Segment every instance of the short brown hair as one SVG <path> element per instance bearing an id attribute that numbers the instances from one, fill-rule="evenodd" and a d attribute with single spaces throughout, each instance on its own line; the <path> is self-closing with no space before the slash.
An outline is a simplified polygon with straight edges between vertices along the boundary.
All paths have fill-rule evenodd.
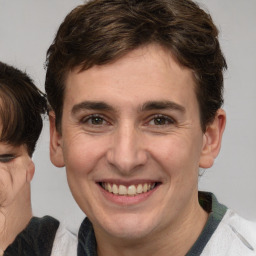
<path id="1" fill-rule="evenodd" d="M 61 132 L 61 121 L 64 95 L 65 91 L 65 81 L 67 73 L 74 68 L 80 66 L 82 71 L 96 65 L 103 65 L 119 58 L 131 51 L 141 46 L 152 43 L 156 43 L 170 50 L 180 64 L 191 69 L 194 73 L 197 85 L 196 94 L 200 109 L 200 115 L 202 130 L 205 131 L 206 125 L 214 119 L 216 112 L 223 104 L 223 70 L 227 68 L 225 59 L 221 51 L 218 39 L 218 31 L 209 14 L 204 11 L 195 3 L 189 0 L 93 0 L 76 8 L 68 14 L 60 26 L 53 43 L 48 50 L 46 63 L 47 69 L 45 87 L 49 102 L 56 115 L 56 127 Z"/>
<path id="2" fill-rule="evenodd" d="M 1 126 L 0 141 L 8 143 L 12 145 L 19 146 L 24 144 L 26 146 L 28 154 L 32 156 L 43 125 L 42 114 L 46 114 L 47 106 L 46 96 L 36 87 L 26 73 L 24 73 L 17 69 L 4 63 L 0 62 L 0 118 Z"/>

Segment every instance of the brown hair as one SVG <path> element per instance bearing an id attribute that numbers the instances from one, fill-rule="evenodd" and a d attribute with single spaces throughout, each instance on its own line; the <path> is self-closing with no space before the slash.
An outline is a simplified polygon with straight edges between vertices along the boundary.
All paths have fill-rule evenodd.
<path id="1" fill-rule="evenodd" d="M 12 145 L 19 146 L 24 144 L 26 146 L 28 154 L 32 156 L 38 139 L 42 129 L 43 123 L 41 114 L 45 114 L 47 109 L 47 104 L 45 95 L 36 87 L 26 73 L 24 73 L 17 69 L 4 63 L 0 62 L 0 118 L 1 126 L 0 141 L 8 143 Z"/>
<path id="2" fill-rule="evenodd" d="M 49 102 L 56 115 L 56 127 L 61 132 L 61 121 L 64 95 L 65 91 L 65 81 L 67 73 L 74 68 L 80 66 L 82 71 L 96 65 L 103 65 L 121 57 L 130 51 L 147 44 L 156 43 L 170 50 L 180 64 L 193 70 L 197 84 L 196 93 L 200 108 L 200 114 L 202 130 L 205 131 L 206 125 L 212 121 L 217 111 L 223 104 L 223 70 L 227 68 L 225 59 L 221 51 L 218 39 L 218 30 L 212 21 L 211 16 L 204 11 L 195 3 L 189 0 L 93 0 L 76 8 L 68 14 L 60 26 L 53 43 L 48 50 L 46 65 L 47 69 L 45 87 Z"/>

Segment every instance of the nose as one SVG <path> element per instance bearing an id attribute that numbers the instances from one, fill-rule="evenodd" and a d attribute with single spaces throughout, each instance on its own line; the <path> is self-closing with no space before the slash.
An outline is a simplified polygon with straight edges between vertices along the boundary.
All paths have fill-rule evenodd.
<path id="1" fill-rule="evenodd" d="M 107 154 L 107 161 L 118 170 L 118 172 L 125 176 L 132 175 L 130 174 L 141 168 L 146 164 L 147 158 L 147 152 L 145 148 L 145 143 L 143 143 L 143 139 L 140 135 L 139 131 L 136 130 L 134 126 L 130 124 L 127 124 L 120 127 L 115 131 L 110 145 Z"/>

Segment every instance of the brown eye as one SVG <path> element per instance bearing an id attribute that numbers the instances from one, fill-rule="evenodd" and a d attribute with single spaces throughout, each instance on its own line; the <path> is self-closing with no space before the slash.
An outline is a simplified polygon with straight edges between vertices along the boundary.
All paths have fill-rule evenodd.
<path id="1" fill-rule="evenodd" d="M 163 125 L 168 124 L 167 120 L 165 119 L 167 118 L 159 117 L 154 119 L 154 124 L 157 125 Z"/>
<path id="2" fill-rule="evenodd" d="M 94 114 L 95 115 L 91 115 L 83 118 L 81 122 L 86 125 L 95 126 L 101 126 L 110 124 L 102 117 L 102 116 Z"/>
<path id="3" fill-rule="evenodd" d="M 163 126 L 164 125 L 170 125 L 175 123 L 173 119 L 169 117 L 165 116 L 160 115 L 162 116 L 157 116 L 152 119 L 148 124 L 151 125 Z"/>
<path id="4" fill-rule="evenodd" d="M 91 117 L 90 123 L 94 125 L 102 125 L 104 123 L 104 119 L 100 117 L 96 116 L 95 117 Z"/>

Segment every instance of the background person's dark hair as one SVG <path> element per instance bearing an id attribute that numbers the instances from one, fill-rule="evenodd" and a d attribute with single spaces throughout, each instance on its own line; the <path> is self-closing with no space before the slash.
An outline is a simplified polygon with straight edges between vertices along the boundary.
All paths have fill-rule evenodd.
<path id="1" fill-rule="evenodd" d="M 0 135 L 0 141 L 8 143 L 15 146 L 25 145 L 30 156 L 34 153 L 35 147 L 43 126 L 42 114 L 46 114 L 47 107 L 45 95 L 36 87 L 26 73 L 24 73 L 17 69 L 4 63 L 0 62 L 0 128 L 1 126 Z"/>
<path id="2" fill-rule="evenodd" d="M 156 43 L 168 49 L 176 58 L 180 64 L 193 70 L 197 87 L 195 89 L 199 105 L 202 130 L 205 131 L 207 125 L 214 119 L 216 112 L 223 104 L 223 70 L 227 68 L 225 59 L 221 51 L 218 39 L 218 31 L 210 16 L 195 3 L 189 0 L 93 0 L 84 5 L 79 6 L 68 14 L 58 31 L 54 41 L 48 50 L 46 64 L 47 70 L 45 87 L 49 102 L 56 115 L 56 127 L 61 133 L 61 122 L 63 103 L 63 99 L 65 95 L 65 81 L 68 71 L 80 66 L 82 71 L 96 65 L 104 65 L 121 57 L 130 51 L 147 44 Z"/>

